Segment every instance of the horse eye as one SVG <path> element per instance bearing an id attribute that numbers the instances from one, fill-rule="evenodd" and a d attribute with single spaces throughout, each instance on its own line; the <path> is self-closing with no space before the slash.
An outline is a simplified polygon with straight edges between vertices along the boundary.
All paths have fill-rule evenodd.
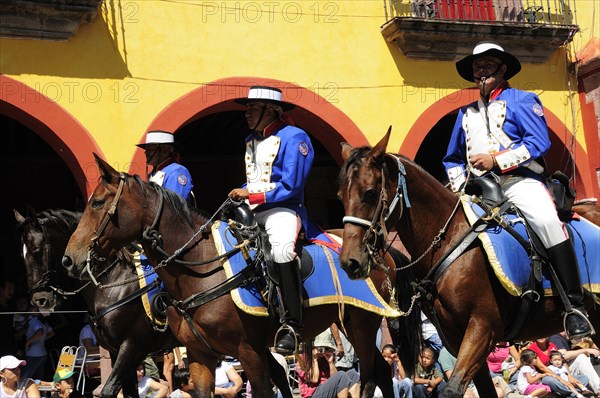
<path id="1" fill-rule="evenodd" d="M 377 194 L 375 190 L 371 189 L 370 189 L 366 191 L 363 196 L 363 201 L 370 204 L 375 204 L 377 199 Z"/>
<path id="2" fill-rule="evenodd" d="M 104 202 L 103 200 L 93 199 L 91 203 L 92 208 L 97 209 L 103 208 Z"/>

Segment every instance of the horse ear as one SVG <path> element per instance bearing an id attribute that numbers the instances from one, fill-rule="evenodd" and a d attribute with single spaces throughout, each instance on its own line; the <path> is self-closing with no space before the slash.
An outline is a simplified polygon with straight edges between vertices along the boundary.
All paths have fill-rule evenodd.
<path id="1" fill-rule="evenodd" d="M 32 205 L 28 204 L 26 204 L 25 215 L 26 218 L 30 218 L 31 220 L 35 221 L 37 217 L 37 213 L 35 209 Z"/>
<path id="2" fill-rule="evenodd" d="M 376 152 L 382 153 L 382 154 L 386 152 L 389 139 L 391 134 L 392 126 L 390 125 L 387 132 L 381 140 L 377 143 L 373 149 Z"/>
<path id="3" fill-rule="evenodd" d="M 349 158 L 353 149 L 353 147 L 349 144 L 345 142 L 341 142 L 342 150 L 341 152 L 343 161 L 346 162 L 348 158 Z"/>
<path id="4" fill-rule="evenodd" d="M 23 224 L 24 221 L 25 223 L 25 217 L 20 214 L 16 209 L 13 209 L 14 215 L 16 220 L 18 224 L 19 225 Z"/>
<path id="5" fill-rule="evenodd" d="M 102 179 L 108 183 L 112 183 L 111 182 L 119 177 L 119 173 L 105 161 L 101 158 L 95 153 L 93 153 L 95 160 L 100 172 Z"/>

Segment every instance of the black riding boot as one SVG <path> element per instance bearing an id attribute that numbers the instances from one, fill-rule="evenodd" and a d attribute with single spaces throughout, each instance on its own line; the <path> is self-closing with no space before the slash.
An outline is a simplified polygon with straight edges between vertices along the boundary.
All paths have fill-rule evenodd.
<path id="1" fill-rule="evenodd" d="M 548 249 L 548 254 L 552 265 L 567 295 L 569 301 L 575 311 L 566 314 L 565 324 L 567 333 L 570 339 L 585 337 L 591 334 L 592 330 L 586 314 L 583 302 L 584 296 L 578 264 L 575 252 L 571 242 L 567 240 Z"/>
<path id="2" fill-rule="evenodd" d="M 290 355 L 295 351 L 296 347 L 297 335 L 302 331 L 302 283 L 297 260 L 285 263 L 277 263 L 280 276 L 280 283 L 279 287 L 281 292 L 282 308 L 284 313 L 282 317 L 284 323 L 289 328 L 283 328 L 279 330 L 278 339 L 275 345 L 276 352 L 285 355 Z"/>

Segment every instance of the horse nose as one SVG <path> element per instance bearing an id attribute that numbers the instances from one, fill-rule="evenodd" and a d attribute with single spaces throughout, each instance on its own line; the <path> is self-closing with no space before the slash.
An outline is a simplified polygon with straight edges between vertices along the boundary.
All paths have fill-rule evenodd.
<path id="1" fill-rule="evenodd" d="M 69 270 L 73 267 L 73 262 L 71 257 L 67 255 L 64 255 L 61 262 L 62 262 L 63 267 Z"/>
<path id="2" fill-rule="evenodd" d="M 40 298 L 33 300 L 35 305 L 39 308 L 43 308 L 48 304 L 48 300 L 46 298 L 42 297 L 43 298 Z"/>
<path id="3" fill-rule="evenodd" d="M 342 262 L 341 266 L 347 274 L 349 278 L 353 280 L 357 279 L 361 279 L 361 276 L 360 272 L 361 268 L 360 263 L 357 259 L 351 257 L 346 260 L 347 261 Z"/>

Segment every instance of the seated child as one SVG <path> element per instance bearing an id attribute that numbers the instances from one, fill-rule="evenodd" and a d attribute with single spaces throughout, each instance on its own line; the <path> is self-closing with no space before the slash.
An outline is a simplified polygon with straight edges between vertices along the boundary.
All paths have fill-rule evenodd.
<path id="1" fill-rule="evenodd" d="M 68 369 L 63 368 L 58 370 L 54 375 L 53 380 L 54 386 L 56 390 L 52 395 L 51 398 L 78 398 L 82 395 L 75 389 L 75 385 L 74 378 L 75 373 Z"/>
<path id="2" fill-rule="evenodd" d="M 419 398 L 437 398 L 439 393 L 445 385 L 442 374 L 439 369 L 435 366 L 435 352 L 429 347 L 423 348 L 419 357 L 419 362 L 416 367 L 414 380 L 413 393 L 414 397 Z"/>
<path id="3" fill-rule="evenodd" d="M 413 394 L 412 390 L 413 384 L 412 379 L 408 378 L 402 365 L 398 357 L 397 351 L 395 346 L 391 344 L 385 344 L 382 349 L 382 356 L 391 367 L 391 373 L 394 391 L 394 398 L 412 398 Z M 374 398 L 379 398 L 383 397 L 381 390 L 377 387 L 374 394 Z"/>
<path id="4" fill-rule="evenodd" d="M 583 398 L 583 396 L 580 392 L 585 392 L 589 391 L 581 382 L 572 376 L 570 372 L 567 364 L 566 364 L 562 355 L 559 351 L 554 350 L 549 353 L 551 363 L 548 367 L 551 371 L 558 375 L 565 383 L 566 387 L 572 392 L 572 396 L 579 398 Z M 579 389 L 580 391 L 576 390 Z"/>
<path id="5" fill-rule="evenodd" d="M 518 375 L 517 384 L 520 393 L 525 395 L 525 398 L 539 397 L 543 397 L 550 393 L 551 391 L 550 387 L 541 383 L 541 380 L 547 375 L 544 373 L 539 373 L 536 367 L 538 359 L 537 354 L 533 351 L 529 349 L 526 349 L 521 352 L 521 367 Z"/>
<path id="6" fill-rule="evenodd" d="M 174 368 L 173 371 L 173 376 L 172 378 L 174 391 L 168 396 L 171 398 L 190 398 L 192 397 L 191 393 L 194 388 L 193 381 L 191 380 L 190 373 L 188 368 Z"/>

